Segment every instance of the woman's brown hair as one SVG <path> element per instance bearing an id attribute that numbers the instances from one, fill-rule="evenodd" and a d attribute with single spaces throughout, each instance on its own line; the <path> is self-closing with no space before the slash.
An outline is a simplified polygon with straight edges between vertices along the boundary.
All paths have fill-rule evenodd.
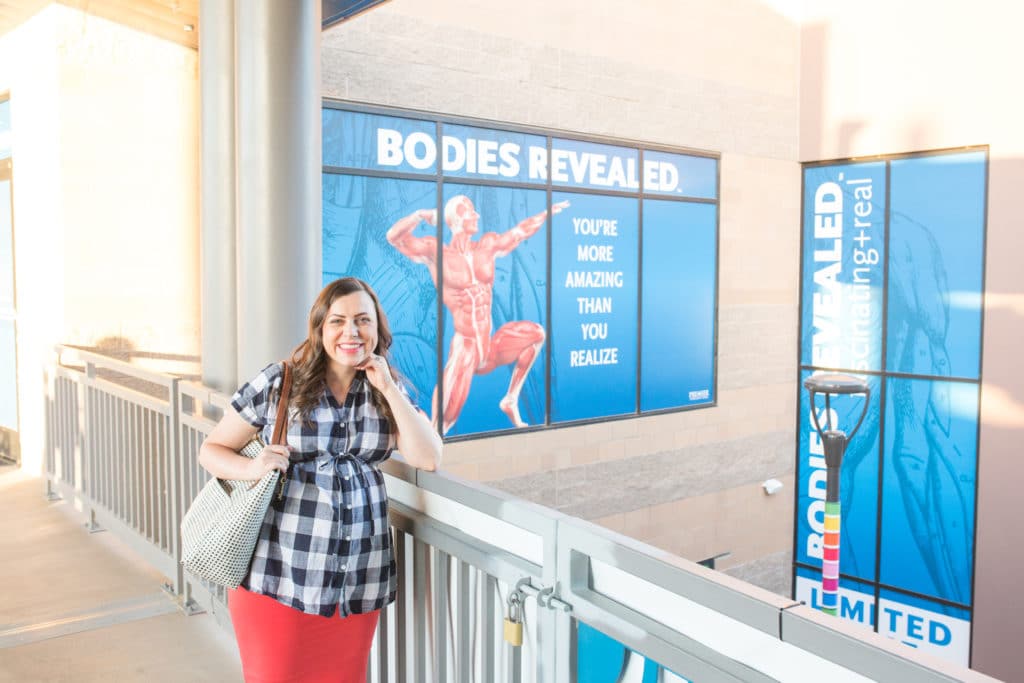
<path id="1" fill-rule="evenodd" d="M 312 411 L 318 406 L 326 385 L 326 373 L 329 361 L 323 345 L 322 326 L 331 306 L 336 299 L 358 292 L 365 292 L 373 302 L 376 314 L 378 343 L 373 352 L 387 360 L 392 377 L 398 380 L 400 376 L 390 365 L 389 350 L 392 343 L 392 336 L 386 317 L 375 292 L 366 282 L 354 277 L 346 277 L 331 282 L 319 293 L 310 310 L 307 337 L 294 351 L 291 358 L 293 372 L 291 404 L 297 409 L 302 420 L 309 421 Z M 387 420 L 393 432 L 396 427 L 390 407 L 380 392 L 370 385 L 372 401 L 380 414 Z"/>

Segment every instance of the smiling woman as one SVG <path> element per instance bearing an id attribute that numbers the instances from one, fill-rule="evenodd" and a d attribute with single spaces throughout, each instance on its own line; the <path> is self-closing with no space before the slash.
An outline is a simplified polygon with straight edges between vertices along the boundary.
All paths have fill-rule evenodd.
<path id="1" fill-rule="evenodd" d="M 372 288 L 357 278 L 341 278 L 324 287 L 311 308 L 307 336 L 290 357 L 294 373 L 285 446 L 267 445 L 259 456 L 250 460 L 237 452 L 258 431 L 269 444 L 283 380 L 282 364 L 270 364 L 232 397 L 231 407 L 200 448 L 200 463 L 217 478 L 241 480 L 257 479 L 274 468 L 288 474 L 282 495 L 271 503 L 263 522 L 248 574 L 228 600 L 247 680 L 365 681 L 367 657 L 380 609 L 395 600 L 396 570 L 387 516 L 387 496 L 379 466 L 397 447 L 411 465 L 434 470 L 440 459 L 441 441 L 425 416 L 414 407 L 387 358 L 392 338 L 385 315 Z"/>

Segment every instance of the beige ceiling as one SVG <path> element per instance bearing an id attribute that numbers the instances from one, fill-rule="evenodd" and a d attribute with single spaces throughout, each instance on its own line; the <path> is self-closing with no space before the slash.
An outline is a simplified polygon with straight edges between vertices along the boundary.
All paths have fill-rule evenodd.
<path id="1" fill-rule="evenodd" d="M 198 12 L 199 0 L 57 0 L 60 4 L 111 20 L 149 34 L 196 49 L 198 45 Z M 55 0 L 0 0 L 0 37 L 54 1 Z M 186 30 L 185 26 L 192 26 L 192 31 Z"/>

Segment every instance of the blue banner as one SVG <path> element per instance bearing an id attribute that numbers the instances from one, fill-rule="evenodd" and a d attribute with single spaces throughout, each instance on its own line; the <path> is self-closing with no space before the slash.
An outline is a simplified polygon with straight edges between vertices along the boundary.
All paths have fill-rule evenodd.
<path id="1" fill-rule="evenodd" d="M 841 525 L 840 530 L 840 573 L 875 582 L 879 456 L 881 382 L 878 377 L 867 377 L 871 398 L 864 421 L 847 448 L 840 470 Z M 797 479 L 797 534 L 796 561 L 820 567 L 823 557 L 824 516 L 827 476 L 822 442 L 812 420 L 809 393 L 801 384 L 812 373 L 804 370 L 801 374 Z M 830 402 L 832 426 L 848 433 L 853 429 L 864 405 L 864 396 L 833 396 Z M 826 418 L 823 395 L 818 395 L 816 401 L 819 424 L 825 430 Z"/>
<path id="2" fill-rule="evenodd" d="M 881 370 L 885 250 L 885 162 L 811 167 L 804 169 L 803 246 L 804 291 L 802 300 L 801 363 L 817 367 L 852 370 Z"/>
<path id="3" fill-rule="evenodd" d="M 546 169 L 548 152 L 545 137 L 516 132 L 449 124 L 444 124 L 442 142 L 442 169 L 446 176 L 545 184 L 547 179 Z"/>
<path id="4" fill-rule="evenodd" d="M 717 205 L 651 200 L 643 202 L 643 252 L 641 332 L 641 411 L 714 402 L 715 286 Z"/>
<path id="5" fill-rule="evenodd" d="M 885 430 L 885 454 L 883 478 L 883 518 L 881 583 L 967 605 L 971 604 L 977 439 L 978 384 L 899 378 L 889 378 Z"/>
<path id="6" fill-rule="evenodd" d="M 717 199 L 718 187 L 718 160 L 713 158 L 684 155 L 653 151 L 644 151 L 643 166 L 645 170 L 643 192 L 650 194 L 658 194 L 707 199 Z"/>
<path id="7" fill-rule="evenodd" d="M 546 196 L 545 191 L 483 186 L 446 184 L 444 188 L 445 223 L 443 261 L 445 376 L 446 422 L 451 425 L 449 435 L 463 435 L 545 423 L 546 401 L 545 368 L 547 268 L 547 239 Z M 478 215 L 470 221 L 460 221 L 458 210 Z M 465 234 L 473 221 L 479 233 Z"/>
<path id="8" fill-rule="evenodd" d="M 563 193 L 553 193 L 553 206 L 562 205 L 561 213 L 554 216 L 552 237 L 551 344 L 552 421 L 557 422 L 632 413 L 636 410 L 638 263 L 638 199 Z"/>
<path id="9" fill-rule="evenodd" d="M 323 138 L 322 163 L 327 166 L 436 175 L 438 152 L 436 142 L 436 126 L 434 122 L 358 112 L 351 112 L 327 108 L 322 110 Z"/>
<path id="10" fill-rule="evenodd" d="M 986 158 L 982 151 L 896 160 L 891 165 L 892 205 L 888 290 L 887 369 L 891 372 L 977 379 L 980 371 L 981 304 L 986 185 Z"/>
<path id="11" fill-rule="evenodd" d="M 415 386 L 418 402 L 445 436 L 466 436 L 540 425 L 710 404 L 715 401 L 717 158 L 576 140 L 490 126 L 330 107 L 323 110 L 323 281 L 347 275 L 362 277 L 378 290 L 395 334 L 394 361 Z M 645 200 L 646 219 L 639 209 L 644 193 L 664 198 Z"/>
<path id="12" fill-rule="evenodd" d="M 323 284 L 340 277 L 355 276 L 367 281 L 377 292 L 393 333 L 392 361 L 394 366 L 414 385 L 414 397 L 425 412 L 431 413 L 430 402 L 437 376 L 437 301 L 435 287 L 428 269 L 407 259 L 388 242 L 387 233 L 396 223 L 424 207 L 433 207 L 436 203 L 436 184 L 429 182 L 328 174 L 323 176 Z M 419 221 L 414 234 L 417 238 L 436 239 L 436 228 Z"/>

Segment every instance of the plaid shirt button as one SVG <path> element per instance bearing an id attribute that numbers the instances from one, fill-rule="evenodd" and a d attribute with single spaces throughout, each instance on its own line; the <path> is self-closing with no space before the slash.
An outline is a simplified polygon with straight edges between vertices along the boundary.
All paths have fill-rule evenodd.
<path id="1" fill-rule="evenodd" d="M 353 381 L 343 406 L 326 390 L 306 421 L 291 416 L 287 431 L 288 444 L 295 451 L 283 500 L 273 502 L 263 523 L 249 572 L 242 586 L 306 613 L 324 615 L 365 613 L 382 608 L 393 601 L 398 584 L 387 514 L 387 496 L 379 466 L 395 449 L 395 436 L 372 402 L 369 384 L 361 374 Z M 238 390 L 231 404 L 246 421 L 261 429 L 264 440 L 270 441 L 282 373 L 280 364 L 272 364 Z M 288 539 L 284 548 L 278 541 Z"/>

